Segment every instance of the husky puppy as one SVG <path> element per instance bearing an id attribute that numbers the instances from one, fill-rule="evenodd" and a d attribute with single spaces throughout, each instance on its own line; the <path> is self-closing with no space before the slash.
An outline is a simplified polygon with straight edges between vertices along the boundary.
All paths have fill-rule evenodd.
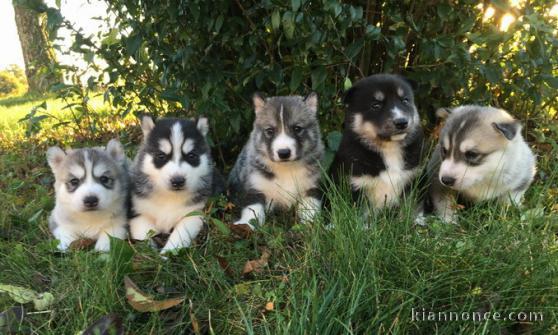
<path id="1" fill-rule="evenodd" d="M 418 174 L 423 142 L 423 134 L 410 82 L 402 76 L 386 74 L 377 74 L 360 80 L 347 92 L 344 101 L 348 108 L 345 118 L 345 128 L 340 145 L 330 169 L 330 173 L 334 181 L 339 183 L 343 177 L 348 178 L 353 194 L 353 200 L 357 201 L 363 196 L 367 199 L 373 209 L 396 206 L 403 193 Z"/>
<path id="2" fill-rule="evenodd" d="M 49 228 L 59 242 L 58 248 L 65 251 L 74 240 L 81 238 L 96 239 L 95 249 L 101 251 L 107 251 L 110 247 L 109 235 L 123 240 L 127 235 L 126 225 L 127 221 L 126 212 L 128 181 L 126 166 L 127 159 L 122 146 L 118 140 L 114 139 L 107 144 L 106 148 L 94 148 L 72 149 L 65 152 L 60 147 L 50 147 L 47 152 L 47 159 L 55 178 L 55 184 L 56 203 L 49 219 Z"/>
<path id="3" fill-rule="evenodd" d="M 473 203 L 491 199 L 495 199 L 504 204 L 520 204 L 523 195 L 533 180 L 535 172 L 535 157 L 521 135 L 521 124 L 503 109 L 470 105 L 457 107 L 449 115 L 440 135 L 440 140 L 429 163 L 430 187 L 424 206 L 425 212 L 433 212 L 448 222 L 455 222 L 455 206 L 458 199 Z M 444 114 L 442 109 L 438 114 Z"/>
<path id="4" fill-rule="evenodd" d="M 208 122 L 206 118 L 200 118 L 196 121 L 171 118 L 160 119 L 156 122 L 149 116 L 144 116 L 140 122 L 143 133 L 143 142 L 134 161 L 131 172 L 132 192 L 132 217 L 130 221 L 130 232 L 133 239 L 144 240 L 150 237 L 150 233 L 170 233 L 169 238 L 160 253 L 189 246 L 203 227 L 203 217 L 198 212 L 203 211 L 208 197 L 212 195 L 215 187 L 213 162 L 206 138 L 208 131 Z"/>
<path id="5" fill-rule="evenodd" d="M 317 116 L 318 98 L 314 92 L 306 97 L 296 96 L 281 96 L 265 98 L 258 94 L 254 94 L 255 121 L 250 137 L 240 154 L 230 174 L 228 183 L 231 193 L 242 210 L 241 217 L 235 224 L 246 224 L 254 229 L 249 220 L 256 219 L 260 225 L 264 223 L 266 210 L 278 208 L 289 208 L 296 204 L 298 216 L 303 223 L 311 220 L 321 207 L 321 194 L 319 190 L 320 169 L 319 164 L 324 152 Z"/>

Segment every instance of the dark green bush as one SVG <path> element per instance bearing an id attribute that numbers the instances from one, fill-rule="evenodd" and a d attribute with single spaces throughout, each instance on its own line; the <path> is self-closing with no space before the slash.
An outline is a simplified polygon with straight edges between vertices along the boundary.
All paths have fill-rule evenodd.
<path id="1" fill-rule="evenodd" d="M 271 94 L 305 94 L 312 90 L 319 94 L 322 125 L 326 132 L 340 128 L 343 112 L 341 97 L 345 89 L 361 77 L 380 72 L 392 72 L 404 74 L 418 82 L 417 99 L 422 116 L 432 121 L 435 108 L 465 103 L 490 104 L 503 107 L 524 120 L 554 115 L 557 98 L 558 41 L 556 37 L 557 18 L 548 14 L 555 1 L 539 0 L 514 6 L 505 1 L 373 1 L 296 0 L 286 1 L 228 1 L 178 0 L 156 1 L 113 0 L 107 2 L 116 19 L 114 28 L 97 44 L 78 33 L 73 49 L 82 52 L 91 63 L 97 55 L 109 64 L 103 74 L 108 74 L 107 96 L 117 108 L 126 112 L 146 109 L 156 114 L 180 107 L 187 108 L 189 115 L 205 114 L 211 118 L 213 140 L 220 152 L 221 163 L 229 164 L 235 157 L 251 126 L 252 112 L 250 97 L 256 90 Z M 502 18 L 507 13 L 517 19 L 503 32 Z M 486 13 L 489 7 L 495 10 L 491 19 Z"/>

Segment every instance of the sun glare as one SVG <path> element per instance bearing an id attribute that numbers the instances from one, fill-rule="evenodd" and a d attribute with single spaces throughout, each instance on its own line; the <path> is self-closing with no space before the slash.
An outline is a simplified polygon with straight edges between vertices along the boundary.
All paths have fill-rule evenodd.
<path id="1" fill-rule="evenodd" d="M 512 15 L 508 13 L 502 17 L 500 25 L 500 31 L 504 31 L 503 32 L 507 31 L 510 25 L 515 21 L 515 17 Z"/>
<path id="2" fill-rule="evenodd" d="M 483 21 L 487 21 L 494 16 L 495 12 L 494 8 L 492 7 L 488 7 L 485 12 L 483 17 Z"/>
<path id="3" fill-rule="evenodd" d="M 550 10 L 549 15 L 554 17 L 558 17 L 558 4 L 555 4 Z"/>

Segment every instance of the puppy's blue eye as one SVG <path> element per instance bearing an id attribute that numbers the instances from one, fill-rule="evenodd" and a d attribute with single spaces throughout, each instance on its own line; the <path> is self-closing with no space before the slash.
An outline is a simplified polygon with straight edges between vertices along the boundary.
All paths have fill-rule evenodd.
<path id="1" fill-rule="evenodd" d="M 266 128 L 265 130 L 265 134 L 270 137 L 274 135 L 274 129 L 272 128 Z"/>
<path id="2" fill-rule="evenodd" d="M 111 184 L 112 182 L 112 178 L 105 176 L 101 176 L 100 178 L 100 182 L 105 185 Z"/>
<path id="3" fill-rule="evenodd" d="M 407 105 L 408 103 L 409 105 L 409 101 L 410 102 L 408 98 L 404 97 L 400 100 L 403 102 L 403 103 Z"/>
<path id="4" fill-rule="evenodd" d="M 374 110 L 380 109 L 382 105 L 381 103 L 377 102 L 376 102 L 372 104 L 371 107 Z"/>
<path id="5" fill-rule="evenodd" d="M 298 126 L 294 126 L 293 129 L 293 131 L 297 134 L 301 134 L 304 129 L 302 127 Z"/>
<path id="6" fill-rule="evenodd" d="M 79 179 L 75 178 L 73 178 L 69 181 L 70 185 L 75 186 L 77 186 L 79 183 Z"/>
<path id="7" fill-rule="evenodd" d="M 192 152 L 191 152 L 187 154 L 186 157 L 188 160 L 192 160 L 197 158 L 198 156 L 198 155 Z"/>

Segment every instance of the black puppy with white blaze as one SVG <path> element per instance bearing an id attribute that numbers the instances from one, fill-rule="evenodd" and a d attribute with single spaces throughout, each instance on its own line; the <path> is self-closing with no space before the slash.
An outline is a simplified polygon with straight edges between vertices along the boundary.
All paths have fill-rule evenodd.
<path id="1" fill-rule="evenodd" d="M 330 169 L 330 173 L 334 181 L 339 183 L 342 177 L 348 178 L 355 201 L 365 195 L 373 209 L 397 206 L 403 193 L 417 175 L 421 157 L 423 134 L 410 82 L 402 76 L 386 74 L 376 74 L 358 81 L 346 94 L 344 101 L 348 108 L 345 118 L 345 128 L 340 145 Z"/>
<path id="2" fill-rule="evenodd" d="M 203 227 L 203 217 L 198 213 L 202 211 L 210 195 L 215 193 L 218 185 L 214 165 L 206 138 L 208 131 L 208 120 L 204 118 L 192 120 L 165 118 L 154 121 L 150 116 L 143 116 L 141 123 L 144 138 L 131 170 L 132 194 L 132 208 L 133 216 L 130 221 L 131 238 L 142 240 L 149 238 L 151 233 L 170 233 L 169 238 L 162 250 L 164 252 L 189 246 Z"/>

